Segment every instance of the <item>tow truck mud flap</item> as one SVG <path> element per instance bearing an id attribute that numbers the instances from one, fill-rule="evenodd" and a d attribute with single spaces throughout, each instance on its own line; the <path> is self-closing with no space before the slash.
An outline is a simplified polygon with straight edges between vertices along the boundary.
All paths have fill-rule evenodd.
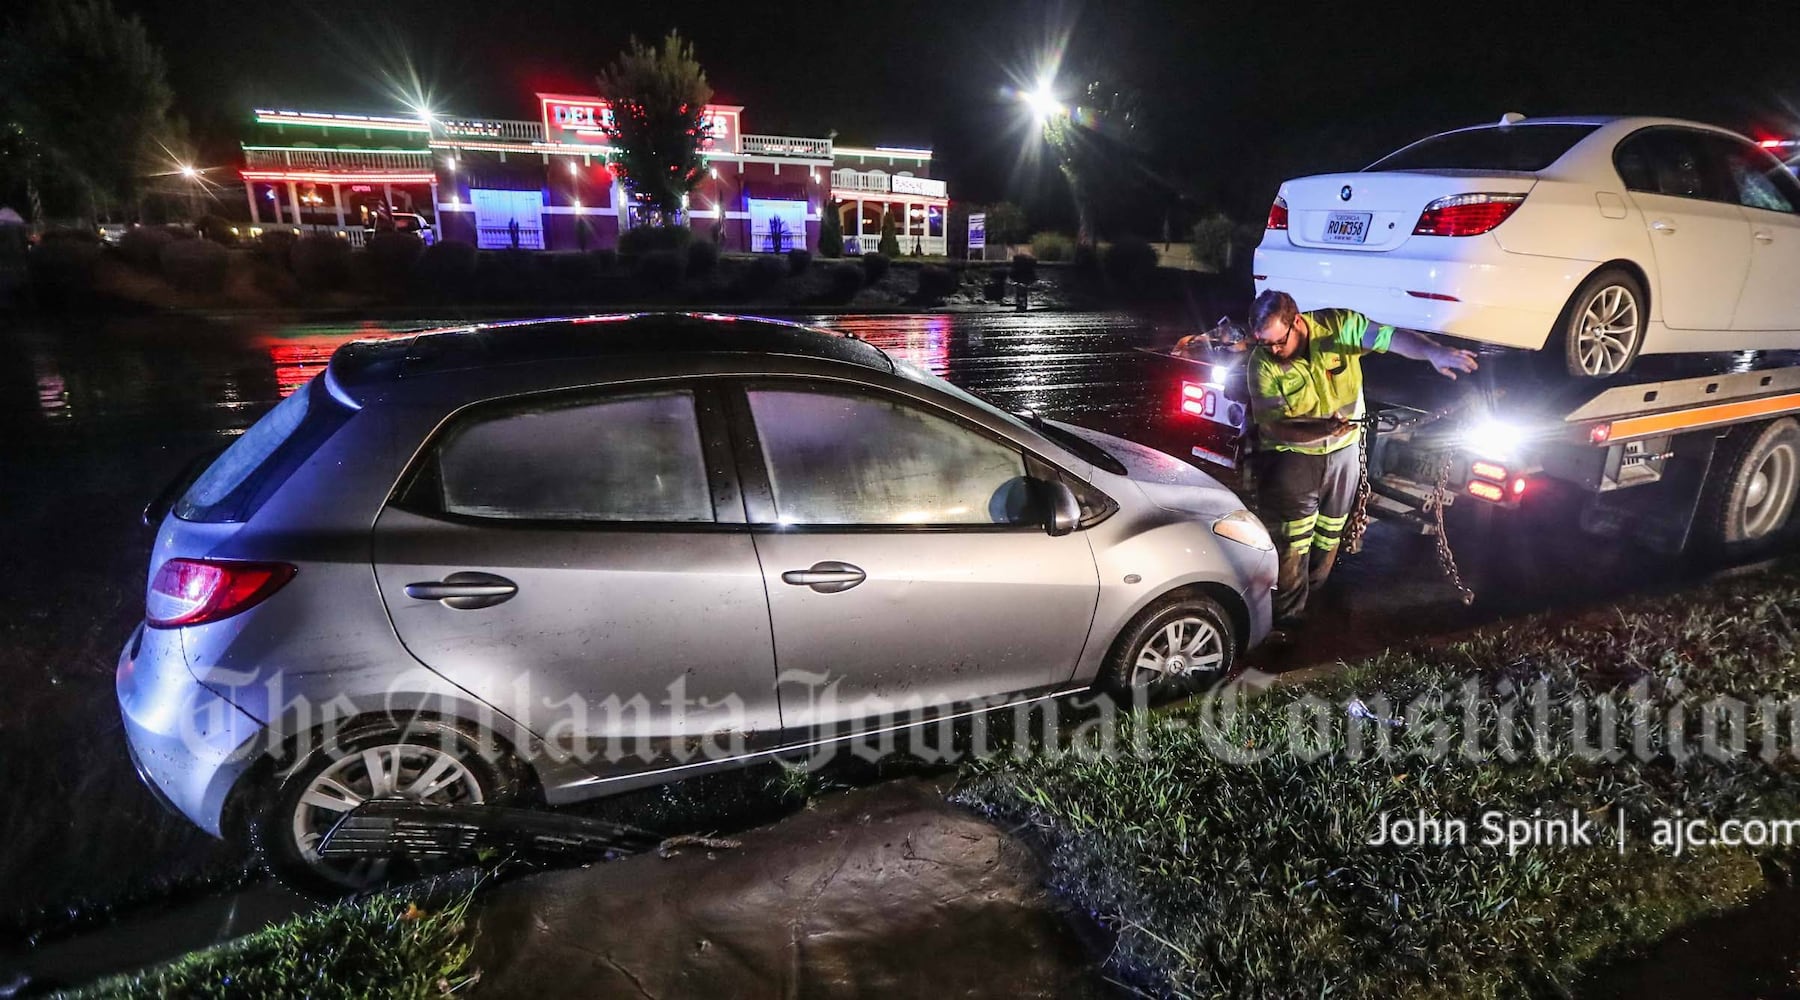
<path id="1" fill-rule="evenodd" d="M 487 847 L 517 851 L 547 859 L 570 858 L 609 860 L 655 848 L 663 839 L 650 831 L 600 820 L 536 810 L 479 805 L 435 806 L 400 800 L 368 800 L 345 814 L 322 838 L 317 848 L 323 858 L 344 859 L 406 855 L 418 858 L 473 857 Z"/>
<path id="2" fill-rule="evenodd" d="M 1686 550 L 1693 533 L 1694 522 L 1714 454 L 1717 437 L 1705 433 L 1683 436 L 1678 459 L 1668 462 L 1655 489 L 1616 489 L 1594 494 L 1583 506 L 1579 521 L 1583 531 L 1604 537 L 1626 539 L 1657 552 L 1674 555 Z"/>

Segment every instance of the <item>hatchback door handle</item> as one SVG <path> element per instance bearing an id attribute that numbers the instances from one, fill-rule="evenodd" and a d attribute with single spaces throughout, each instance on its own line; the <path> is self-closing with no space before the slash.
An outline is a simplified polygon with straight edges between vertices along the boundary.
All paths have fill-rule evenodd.
<path id="1" fill-rule="evenodd" d="M 1673 234 L 1677 231 L 1677 227 L 1672 223 L 1666 220 L 1657 220 L 1652 222 L 1651 227 L 1652 230 L 1666 234 Z"/>
<path id="2" fill-rule="evenodd" d="M 789 585 L 807 586 L 820 593 L 837 593 L 848 590 L 858 585 L 866 579 L 866 573 L 857 566 L 838 561 L 821 561 L 806 570 L 792 570 L 783 572 L 782 580 Z"/>
<path id="3" fill-rule="evenodd" d="M 424 601 L 440 601 L 447 607 L 462 610 L 478 609 L 497 605 L 516 595 L 518 588 L 514 582 L 493 574 L 469 571 L 451 573 L 440 582 L 424 582 L 407 584 L 403 590 L 409 598 Z"/>
<path id="4" fill-rule="evenodd" d="M 1756 231 L 1753 235 L 1754 240 L 1759 243 L 1765 244 L 1769 244 L 1773 242 L 1773 234 L 1768 231 Z"/>

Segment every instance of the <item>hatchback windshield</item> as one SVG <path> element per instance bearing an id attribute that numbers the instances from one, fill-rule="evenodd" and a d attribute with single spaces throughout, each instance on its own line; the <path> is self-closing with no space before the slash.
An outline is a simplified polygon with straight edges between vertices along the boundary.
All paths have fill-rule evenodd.
<path id="1" fill-rule="evenodd" d="M 1466 129 L 1434 136 L 1414 143 L 1372 164 L 1367 171 L 1432 170 L 1495 170 L 1533 172 L 1545 169 L 1599 126 L 1588 124 L 1517 124 Z"/>

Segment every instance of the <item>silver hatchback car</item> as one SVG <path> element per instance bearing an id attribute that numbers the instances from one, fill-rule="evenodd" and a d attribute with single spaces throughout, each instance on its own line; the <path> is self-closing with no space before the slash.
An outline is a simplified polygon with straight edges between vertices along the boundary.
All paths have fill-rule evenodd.
<path id="1" fill-rule="evenodd" d="M 1267 632 L 1276 564 L 1268 533 L 1233 493 L 1183 461 L 1108 435 L 1001 410 L 858 339 L 766 319 L 652 314 L 480 326 L 342 346 L 324 372 L 272 409 L 189 485 L 160 524 L 149 573 L 146 619 L 122 652 L 116 688 L 133 757 L 147 784 L 177 810 L 214 835 L 253 835 L 273 864 L 359 880 L 320 861 L 320 837 L 358 802 L 383 797 L 435 803 L 572 802 L 742 762 L 797 753 L 1097 685 L 1128 689 L 1224 671 Z"/>

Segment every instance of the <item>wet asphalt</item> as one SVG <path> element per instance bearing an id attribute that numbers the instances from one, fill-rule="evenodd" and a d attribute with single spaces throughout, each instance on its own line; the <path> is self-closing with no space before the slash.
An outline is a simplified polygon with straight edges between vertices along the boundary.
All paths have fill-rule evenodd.
<path id="1" fill-rule="evenodd" d="M 0 319 L 0 547 L 10 566 L 0 577 L 0 765 L 8 784 L 0 795 L 0 954 L 15 953 L 38 934 L 52 939 L 172 900 L 229 899 L 202 912 L 198 934 L 216 937 L 237 933 L 294 903 L 263 889 L 241 897 L 221 894 L 258 881 L 241 850 L 209 839 L 161 811 L 139 784 L 125 755 L 112 690 L 112 665 L 140 614 L 151 533 L 137 521 L 142 507 L 194 454 L 237 432 L 320 368 L 341 342 L 454 322 L 450 317 L 420 317 L 374 323 L 296 324 L 250 319 Z M 1568 499 L 1546 491 L 1515 518 L 1487 518 L 1462 508 L 1450 512 L 1451 545 L 1478 599 L 1466 608 L 1441 577 L 1431 540 L 1383 523 L 1371 528 L 1364 554 L 1344 560 L 1296 644 L 1254 654 L 1255 665 L 1278 671 L 1357 658 L 1393 645 L 1443 636 L 1496 618 L 1549 609 L 1580 610 L 1624 595 L 1676 586 L 1707 569 L 1573 532 Z M 1187 317 L 1010 312 L 818 317 L 1012 409 L 1027 408 L 1187 456 L 1198 429 L 1175 405 L 1187 365 L 1150 353 L 1197 328 Z M 645 810 L 683 816 L 680 792 L 644 799 Z"/>

